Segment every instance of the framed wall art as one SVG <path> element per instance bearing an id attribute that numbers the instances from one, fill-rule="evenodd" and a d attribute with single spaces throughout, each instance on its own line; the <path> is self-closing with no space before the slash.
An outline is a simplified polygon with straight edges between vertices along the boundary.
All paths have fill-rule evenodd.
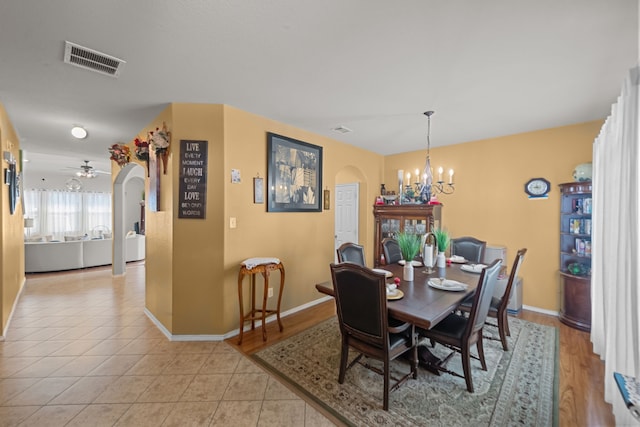
<path id="1" fill-rule="evenodd" d="M 253 178 L 254 188 L 254 204 L 259 204 L 264 203 L 264 179 L 258 176 L 258 177 Z"/>
<path id="2" fill-rule="evenodd" d="M 267 212 L 320 212 L 322 208 L 322 147 L 272 133 L 267 133 L 267 163 L 268 169 Z"/>

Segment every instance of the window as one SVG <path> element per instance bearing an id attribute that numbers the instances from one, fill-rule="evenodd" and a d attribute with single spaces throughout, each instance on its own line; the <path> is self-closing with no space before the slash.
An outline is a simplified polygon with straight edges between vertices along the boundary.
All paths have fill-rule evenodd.
<path id="1" fill-rule="evenodd" d="M 91 239 L 93 230 L 97 228 L 110 228 L 112 215 L 112 198 L 111 193 L 99 193 L 44 190 L 24 190 L 25 217 L 34 218 L 34 226 L 29 230 L 32 237 L 52 235 L 54 240 L 63 240 L 65 235 L 80 236 L 86 235 Z"/>

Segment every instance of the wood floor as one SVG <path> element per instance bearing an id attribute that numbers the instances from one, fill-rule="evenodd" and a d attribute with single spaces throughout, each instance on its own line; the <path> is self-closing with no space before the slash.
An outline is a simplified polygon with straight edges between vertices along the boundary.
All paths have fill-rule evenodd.
<path id="1" fill-rule="evenodd" d="M 517 317 L 536 323 L 557 327 L 559 331 L 560 357 L 559 370 L 559 426 L 564 427 L 575 426 L 588 427 L 615 426 L 611 405 L 604 401 L 603 385 L 604 365 L 597 356 L 593 354 L 589 334 L 563 325 L 556 317 L 523 310 Z M 267 346 L 293 335 L 335 315 L 335 305 L 333 301 L 329 301 L 284 318 L 284 331 L 279 333 L 276 321 L 267 325 L 267 341 L 263 342 L 259 326 L 253 331 L 245 332 L 242 345 L 237 346 L 237 336 L 226 341 L 247 354 L 251 354 Z"/>

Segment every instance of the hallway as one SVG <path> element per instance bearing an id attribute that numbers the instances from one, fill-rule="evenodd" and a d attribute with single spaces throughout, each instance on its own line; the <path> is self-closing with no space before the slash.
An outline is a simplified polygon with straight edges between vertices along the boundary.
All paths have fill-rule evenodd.
<path id="1" fill-rule="evenodd" d="M 225 342 L 170 342 L 144 314 L 144 262 L 128 263 L 126 276 L 112 277 L 110 266 L 70 272 L 28 275 L 25 287 L 15 309 L 5 341 L 0 341 L 0 426 L 219 426 L 329 426 L 333 424 L 241 353 Z"/>

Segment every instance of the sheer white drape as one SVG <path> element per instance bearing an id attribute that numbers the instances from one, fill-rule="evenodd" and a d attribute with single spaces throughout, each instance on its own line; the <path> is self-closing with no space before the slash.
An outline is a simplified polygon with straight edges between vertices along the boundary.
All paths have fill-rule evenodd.
<path id="1" fill-rule="evenodd" d="M 34 227 L 30 229 L 30 236 L 45 236 L 50 235 L 59 240 L 63 240 L 65 235 L 70 236 L 80 236 L 87 234 L 90 239 L 92 235 L 92 230 L 98 227 L 111 227 L 112 198 L 110 193 L 97 193 L 44 190 L 26 190 L 24 194 L 25 206 L 25 216 L 34 219 Z"/>
<path id="2" fill-rule="evenodd" d="M 624 405 L 613 377 L 613 371 L 640 378 L 640 296 L 639 292 L 640 266 L 639 238 L 640 220 L 639 202 L 640 186 L 638 168 L 640 164 L 639 134 L 639 68 L 631 70 L 623 85 L 622 91 L 593 146 L 593 171 L 592 280 L 591 292 L 592 312 L 591 339 L 594 350 L 605 362 L 605 400 L 613 405 L 617 425 L 639 425 Z"/>

